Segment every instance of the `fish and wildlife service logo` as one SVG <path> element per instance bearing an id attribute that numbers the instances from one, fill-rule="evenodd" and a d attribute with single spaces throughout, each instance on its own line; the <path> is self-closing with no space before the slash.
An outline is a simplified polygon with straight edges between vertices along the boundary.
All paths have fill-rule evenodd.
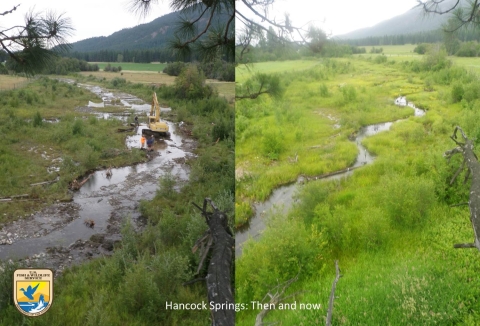
<path id="1" fill-rule="evenodd" d="M 39 316 L 45 313 L 50 307 L 53 300 L 53 272 L 49 269 L 17 269 L 14 273 L 13 281 L 14 283 L 14 302 L 18 310 L 23 314 L 29 316 Z"/>

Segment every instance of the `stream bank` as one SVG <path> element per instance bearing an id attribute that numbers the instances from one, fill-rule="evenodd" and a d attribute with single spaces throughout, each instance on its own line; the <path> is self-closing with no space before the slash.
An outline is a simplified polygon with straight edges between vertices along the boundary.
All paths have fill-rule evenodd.
<path id="1" fill-rule="evenodd" d="M 128 219 L 138 231 L 144 226 L 139 209 L 140 200 L 149 200 L 154 197 L 158 188 L 158 181 L 161 176 L 169 174 L 175 179 L 178 188 L 189 179 L 189 168 L 185 162 L 196 155 L 192 154 L 197 146 L 194 140 L 184 137 L 180 127 L 168 121 L 172 137 L 166 139 L 157 137 L 154 146 L 154 150 L 147 162 L 119 168 L 111 167 L 112 177 L 107 177 L 105 170 L 96 170 L 86 183 L 77 191 L 73 192 L 73 200 L 69 202 L 58 202 L 23 219 L 4 225 L 0 232 L 0 261 L 22 260 L 27 267 L 35 265 L 53 269 L 57 276 L 64 268 L 95 257 L 111 254 L 116 243 L 121 240 L 121 227 Z M 104 105 L 116 103 L 140 116 L 149 113 L 150 105 L 129 94 L 112 92 L 97 86 L 79 84 L 76 86 L 91 90 L 101 98 Z M 126 137 L 125 144 L 127 149 L 140 148 L 140 138 L 144 125 L 140 125 L 132 134 Z M 103 119 L 119 118 L 112 115 L 107 116 L 91 107 L 86 106 L 76 110 L 92 113 Z M 72 80 L 61 80 L 73 84 Z M 162 111 L 171 110 L 163 107 Z"/>

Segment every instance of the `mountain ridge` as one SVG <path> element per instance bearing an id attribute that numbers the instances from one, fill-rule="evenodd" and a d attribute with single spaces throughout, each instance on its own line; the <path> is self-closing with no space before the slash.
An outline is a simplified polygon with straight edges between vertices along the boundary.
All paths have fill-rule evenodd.
<path id="1" fill-rule="evenodd" d="M 202 6 L 196 11 L 190 11 L 187 13 L 180 11 L 173 12 L 159 17 L 148 23 L 138 25 L 134 27 L 125 28 L 115 32 L 108 36 L 97 36 L 71 43 L 71 52 L 88 52 L 109 51 L 138 50 L 157 49 L 165 47 L 169 41 L 175 37 L 175 32 L 179 23 L 183 20 L 191 20 L 198 17 L 198 13 L 202 10 Z M 197 28 L 199 30 L 207 25 L 208 18 L 200 18 Z M 213 25 L 226 21 L 226 15 L 217 15 Z"/>
<path id="2" fill-rule="evenodd" d="M 440 28 L 443 24 L 447 22 L 450 17 L 451 16 L 446 14 L 442 15 L 436 14 L 430 14 L 426 15 L 421 7 L 416 6 L 408 11 L 369 27 L 358 29 L 351 32 L 335 36 L 334 38 L 342 40 L 367 38 L 368 37 L 376 37 L 388 35 L 393 35 L 410 34 L 435 30 Z M 444 10 L 454 5 L 455 0 L 448 0 L 442 3 L 441 9 Z M 460 2 L 465 5 L 465 0 Z"/>

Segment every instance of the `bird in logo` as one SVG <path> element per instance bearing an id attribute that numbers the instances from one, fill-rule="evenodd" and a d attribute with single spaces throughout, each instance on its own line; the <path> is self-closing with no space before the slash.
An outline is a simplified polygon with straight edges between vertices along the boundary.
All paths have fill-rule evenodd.
<path id="1" fill-rule="evenodd" d="M 24 295 L 31 300 L 35 300 L 34 299 L 33 295 L 37 289 L 39 285 L 39 283 L 33 288 L 29 285 L 27 289 L 28 290 L 24 290 L 24 288 L 21 288 L 20 291 L 23 291 Z"/>

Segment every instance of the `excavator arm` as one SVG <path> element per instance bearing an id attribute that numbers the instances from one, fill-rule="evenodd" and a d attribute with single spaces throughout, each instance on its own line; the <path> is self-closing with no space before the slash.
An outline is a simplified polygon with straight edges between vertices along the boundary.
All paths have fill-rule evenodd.
<path id="1" fill-rule="evenodd" d="M 157 97 L 155 92 L 153 92 L 151 110 L 150 109 L 150 114 L 148 117 L 148 125 L 149 129 L 144 131 L 148 133 L 152 132 L 153 133 L 157 133 L 165 136 L 169 136 L 169 128 L 166 122 L 162 121 L 160 118 L 160 106 L 158 102 Z"/>

